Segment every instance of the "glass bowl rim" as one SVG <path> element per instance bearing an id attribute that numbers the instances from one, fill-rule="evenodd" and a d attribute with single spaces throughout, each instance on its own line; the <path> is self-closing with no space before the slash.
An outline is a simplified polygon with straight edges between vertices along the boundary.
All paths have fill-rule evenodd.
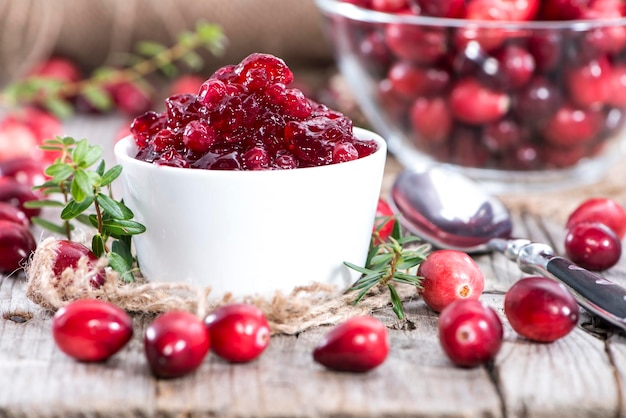
<path id="1" fill-rule="evenodd" d="M 487 28 L 513 30 L 560 30 L 583 31 L 607 27 L 626 26 L 626 17 L 610 19 L 596 19 L 549 21 L 500 21 L 474 20 L 413 15 L 382 12 L 364 8 L 357 5 L 339 0 L 315 0 L 319 9 L 328 14 L 368 23 L 379 23 L 383 24 L 396 23 L 424 26 L 458 28 Z"/>

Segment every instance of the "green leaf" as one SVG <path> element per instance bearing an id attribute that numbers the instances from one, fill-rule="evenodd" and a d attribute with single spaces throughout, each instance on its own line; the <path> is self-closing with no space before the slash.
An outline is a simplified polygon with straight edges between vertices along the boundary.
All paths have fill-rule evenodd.
<path id="1" fill-rule="evenodd" d="M 98 166 L 95 171 L 100 177 L 101 179 L 100 181 L 102 182 L 102 176 L 104 175 L 105 167 L 105 159 L 101 160 Z"/>
<path id="2" fill-rule="evenodd" d="M 200 55 L 192 51 L 190 51 L 182 57 L 183 62 L 191 69 L 195 71 L 201 70 L 204 64 L 204 61 Z"/>
<path id="3" fill-rule="evenodd" d="M 96 163 L 101 158 L 102 154 L 102 148 L 98 145 L 94 146 L 89 146 L 84 156 L 82 161 L 81 166 L 85 168 L 89 167 Z"/>
<path id="4" fill-rule="evenodd" d="M 140 223 L 135 221 L 127 220 L 107 220 L 103 222 L 103 230 L 107 232 L 107 234 L 112 236 L 129 235 L 136 235 L 145 232 L 146 228 Z"/>
<path id="5" fill-rule="evenodd" d="M 405 317 L 403 306 L 400 298 L 394 286 L 388 283 L 387 285 L 389 290 L 392 304 L 392 308 L 398 319 L 403 320 Z"/>
<path id="6" fill-rule="evenodd" d="M 74 148 L 72 152 L 72 157 L 74 161 L 80 164 L 85 158 L 89 150 L 90 145 L 89 144 L 87 140 L 88 139 L 82 139 L 76 143 Z"/>
<path id="7" fill-rule="evenodd" d="M 34 208 L 55 207 L 64 207 L 65 205 L 64 203 L 59 201 L 53 200 L 49 200 L 45 199 L 47 200 L 37 200 L 25 201 L 22 205 L 26 208 Z"/>
<path id="8" fill-rule="evenodd" d="M 159 43 L 151 41 L 142 41 L 137 44 L 136 51 L 140 54 L 144 56 L 151 57 L 155 56 L 167 50 L 165 46 Z"/>
<path id="9" fill-rule="evenodd" d="M 66 229 L 65 225 L 59 225 L 42 218 L 38 217 L 32 217 L 31 222 L 35 225 L 37 225 L 47 230 L 60 235 L 66 235 Z"/>
<path id="10" fill-rule="evenodd" d="M 132 273 L 132 265 L 128 264 L 125 258 L 119 254 L 114 252 L 108 253 L 109 264 L 113 270 L 117 271 L 125 282 L 134 282 L 134 277 Z"/>
<path id="11" fill-rule="evenodd" d="M 93 187 L 88 174 L 82 169 L 77 169 L 74 174 L 72 181 L 71 188 L 71 194 L 74 199 L 79 202 L 84 200 L 90 196 L 93 196 Z"/>
<path id="12" fill-rule="evenodd" d="M 74 219 L 81 214 L 90 207 L 94 200 L 94 196 L 90 196 L 80 202 L 73 199 L 68 202 L 68 203 L 62 211 L 60 215 L 61 219 L 66 220 Z"/>
<path id="13" fill-rule="evenodd" d="M 97 202 L 107 214 L 111 218 L 119 220 L 128 220 L 132 219 L 134 215 L 132 211 L 122 203 L 117 201 L 104 194 L 100 193 L 96 195 L 96 200 Z"/>
<path id="14" fill-rule="evenodd" d="M 101 257 L 105 252 L 105 244 L 103 238 L 100 234 L 95 234 L 92 238 L 92 250 L 97 257 Z"/>
<path id="15" fill-rule="evenodd" d="M 390 236 L 396 240 L 400 240 L 402 237 L 402 233 L 400 223 L 396 216 L 396 221 L 394 224 L 394 226 L 392 232 Z"/>
<path id="16" fill-rule="evenodd" d="M 107 111 L 113 108 L 114 103 L 110 93 L 105 89 L 98 85 L 94 84 L 90 84 L 82 90 L 82 94 L 89 104 L 90 104 L 95 108 L 101 111 Z"/>
<path id="17" fill-rule="evenodd" d="M 116 165 L 104 173 L 101 177 L 101 183 L 100 181 L 101 186 L 107 186 L 113 182 L 113 181 L 119 177 L 123 169 L 121 165 Z"/>
<path id="18" fill-rule="evenodd" d="M 44 106 L 52 113 L 56 116 L 61 119 L 66 119 L 70 117 L 73 113 L 73 106 L 67 101 L 53 95 L 45 95 L 47 96 L 44 102 Z"/>
<path id="19" fill-rule="evenodd" d="M 46 168 L 45 174 L 53 178 L 52 181 L 58 183 L 71 177 L 74 173 L 74 169 L 70 165 L 63 163 L 54 163 Z"/>
<path id="20" fill-rule="evenodd" d="M 75 220 L 85 225 L 89 226 L 93 226 L 89 218 L 89 216 L 83 213 L 75 217 Z"/>
<path id="21" fill-rule="evenodd" d="M 361 267 L 352 263 L 344 261 L 344 265 L 354 270 L 363 274 L 369 274 L 373 272 L 372 270 L 367 268 Z"/>
<path id="22" fill-rule="evenodd" d="M 112 243 L 112 247 L 111 251 L 118 254 L 123 257 L 128 266 L 134 264 L 134 258 L 131 251 L 131 245 L 129 240 L 123 239 L 118 240 L 114 240 Z"/>

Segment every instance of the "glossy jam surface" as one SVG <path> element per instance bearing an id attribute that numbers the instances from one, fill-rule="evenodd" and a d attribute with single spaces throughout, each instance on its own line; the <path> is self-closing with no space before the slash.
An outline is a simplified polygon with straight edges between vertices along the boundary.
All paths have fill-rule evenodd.
<path id="1" fill-rule="evenodd" d="M 238 64 L 224 67 L 216 71 L 201 87 L 198 94 L 177 94 L 166 99 L 164 113 L 148 112 L 132 121 L 131 130 L 140 151 L 135 158 L 160 165 L 211 170 L 265 170 L 320 166 L 353 160 L 369 155 L 378 149 L 375 142 L 356 139 L 353 133 L 351 120 L 344 115 L 308 98 L 298 89 L 288 87 L 295 76 L 281 59 L 265 54 L 252 54 Z"/>

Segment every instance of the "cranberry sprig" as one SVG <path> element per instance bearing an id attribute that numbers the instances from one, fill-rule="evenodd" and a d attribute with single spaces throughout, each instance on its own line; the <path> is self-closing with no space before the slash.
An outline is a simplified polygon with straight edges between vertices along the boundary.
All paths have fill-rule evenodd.
<path id="1" fill-rule="evenodd" d="M 403 320 L 405 315 L 401 299 L 393 283 L 403 283 L 421 289 L 421 277 L 417 276 L 416 269 L 426 258 L 431 248 L 429 244 L 425 243 L 418 237 L 411 235 L 403 235 L 398 221 L 394 223 L 394 227 L 390 236 L 385 240 L 380 239 L 380 229 L 389 223 L 389 221 L 383 222 L 373 231 L 370 248 L 364 268 L 349 262 L 343 262 L 346 266 L 363 274 L 347 291 L 359 291 L 353 303 L 356 304 L 360 301 L 376 286 L 385 287 L 389 290 L 392 308 L 398 319 Z M 414 246 L 413 244 L 421 241 L 420 245 Z"/>
<path id="2" fill-rule="evenodd" d="M 98 145 L 90 145 L 86 139 L 76 140 L 70 136 L 46 141 L 41 148 L 47 151 L 57 152 L 61 154 L 44 172 L 51 179 L 36 188 L 49 198 L 28 202 L 29 207 L 61 207 L 60 219 L 64 222 L 60 225 L 39 217 L 32 218 L 32 222 L 53 232 L 65 235 L 68 240 L 72 240 L 72 232 L 75 228 L 72 221 L 77 221 L 98 229 L 92 238 L 92 251 L 99 257 L 106 255 L 110 266 L 119 273 L 124 281 L 134 281 L 133 271 L 134 258 L 131 252 L 131 236 L 145 232 L 145 227 L 140 223 L 133 220 L 134 214 L 123 202 L 113 199 L 110 185 L 121 175 L 122 167 L 117 165 L 107 170 L 102 155 L 102 148 Z M 57 200 L 51 196 L 61 196 L 62 200 Z"/>
<path id="3" fill-rule="evenodd" d="M 193 31 L 185 31 L 178 36 L 176 43 L 169 47 L 153 42 L 146 41 L 138 43 L 135 54 L 129 54 L 129 61 L 134 64 L 120 67 L 104 66 L 96 68 L 90 77 L 76 81 L 40 76 L 30 76 L 10 84 L 0 91 L 0 107 L 16 107 L 35 104 L 43 106 L 58 117 L 63 118 L 71 116 L 74 111 L 72 101 L 80 96 L 92 107 L 103 112 L 111 110 L 115 105 L 110 87 L 124 83 L 130 83 L 146 93 L 152 92 L 153 88 L 146 80 L 147 75 L 158 72 L 168 77 L 175 77 L 179 71 L 177 63 L 182 63 L 195 72 L 204 66 L 203 58 L 196 50 L 204 49 L 217 56 L 221 54 L 225 45 L 225 37 L 220 26 L 199 22 Z"/>

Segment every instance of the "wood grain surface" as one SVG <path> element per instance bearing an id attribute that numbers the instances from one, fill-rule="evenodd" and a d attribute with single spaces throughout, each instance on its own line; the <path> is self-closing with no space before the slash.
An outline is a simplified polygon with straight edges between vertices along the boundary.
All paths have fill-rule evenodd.
<path id="1" fill-rule="evenodd" d="M 79 363 L 66 356 L 55 347 L 51 333 L 51 315 L 26 299 L 24 278 L 20 276 L 2 277 L 0 285 L 0 417 L 370 417 L 625 417 L 626 338 L 583 312 L 579 326 L 568 336 L 551 344 L 532 343 L 518 337 L 506 321 L 503 310 L 504 291 L 523 275 L 514 264 L 498 254 L 485 254 L 475 257 L 487 279 L 483 300 L 493 306 L 505 323 L 505 343 L 492 365 L 468 369 L 453 366 L 440 348 L 437 337 L 437 316 L 417 297 L 405 303 L 408 321 L 399 324 L 388 306 L 374 313 L 389 327 L 391 346 L 389 358 L 382 366 L 366 374 L 339 373 L 326 370 L 312 361 L 312 350 L 329 328 L 317 327 L 293 336 L 274 335 L 267 351 L 257 360 L 247 364 L 232 365 L 210 354 L 196 374 L 173 380 L 158 380 L 151 376 L 143 354 L 142 335 L 149 318 L 135 317 L 135 334 L 129 345 L 108 361 L 100 364 Z M 547 243 L 562 251 L 563 225 L 534 215 L 521 214 L 515 221 L 515 235 Z M 96 118 L 75 121 L 67 127 L 68 133 L 111 142 L 123 120 Z M 626 286 L 626 259 L 607 273 L 608 277 Z"/>

